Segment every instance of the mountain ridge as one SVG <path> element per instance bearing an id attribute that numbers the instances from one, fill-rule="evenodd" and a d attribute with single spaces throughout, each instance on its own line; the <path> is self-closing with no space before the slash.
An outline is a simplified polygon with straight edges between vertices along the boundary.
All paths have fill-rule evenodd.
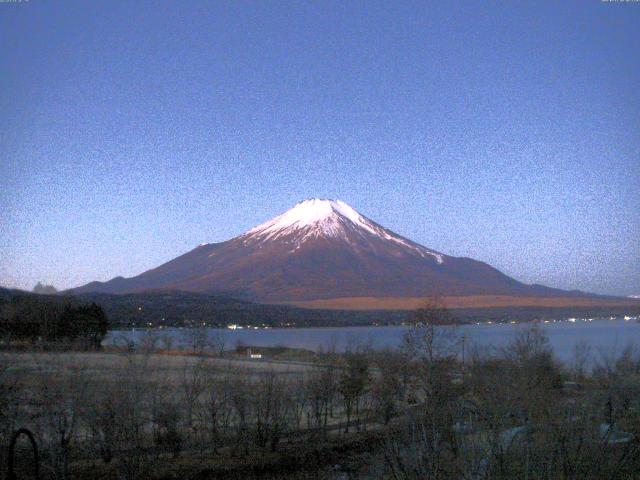
<path id="1" fill-rule="evenodd" d="M 303 301 L 347 297 L 406 297 L 488 295 L 537 296 L 549 297 L 590 295 L 583 292 L 562 290 L 535 284 L 529 285 L 513 279 L 486 263 L 465 257 L 454 257 L 428 248 L 387 229 L 361 214 L 341 200 L 309 199 L 297 204 L 291 209 L 229 240 L 201 245 L 157 267 L 130 278 L 117 277 L 106 282 L 92 282 L 70 291 L 75 292 L 133 293 L 160 289 L 223 294 L 260 302 Z"/>

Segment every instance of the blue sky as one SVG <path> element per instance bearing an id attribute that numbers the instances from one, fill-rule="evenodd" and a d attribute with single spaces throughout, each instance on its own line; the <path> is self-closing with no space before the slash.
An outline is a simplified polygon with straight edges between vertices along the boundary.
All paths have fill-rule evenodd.
<path id="1" fill-rule="evenodd" d="M 523 281 L 611 294 L 640 294 L 640 27 L 640 3 L 570 2 L 455 2 L 286 2 L 33 1 L 0 5 L 0 285 L 30 288 L 39 280 L 63 288 L 120 275 L 131 276 L 168 260 L 202 243 L 226 240 L 310 197 L 338 198 L 396 232 L 444 253 L 480 259 Z"/>

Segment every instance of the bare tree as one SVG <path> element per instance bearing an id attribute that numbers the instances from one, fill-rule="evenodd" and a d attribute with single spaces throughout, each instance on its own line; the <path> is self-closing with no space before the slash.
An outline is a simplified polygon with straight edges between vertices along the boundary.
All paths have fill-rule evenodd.
<path id="1" fill-rule="evenodd" d="M 36 397 L 39 401 L 39 413 L 40 435 L 44 442 L 45 450 L 51 462 L 44 465 L 51 470 L 56 479 L 64 480 L 70 477 L 69 464 L 72 447 L 79 424 L 82 408 L 89 400 L 88 395 L 88 380 L 83 367 L 71 356 L 67 355 L 64 359 L 64 366 L 51 358 L 46 358 L 46 363 L 37 361 L 37 374 Z M 52 375 L 52 370 L 65 372 L 61 375 Z"/>
<path id="2" fill-rule="evenodd" d="M 286 393 L 287 387 L 283 378 L 275 373 L 271 371 L 263 375 L 254 387 L 255 396 L 253 396 L 255 416 L 254 437 L 257 446 L 262 447 L 269 446 L 273 452 L 288 427 L 289 421 L 289 408 L 290 404 Z"/>
<path id="3" fill-rule="evenodd" d="M 575 380 L 579 380 L 584 379 L 586 376 L 591 356 L 591 346 L 584 341 L 579 341 L 574 347 L 574 356 L 573 363 L 571 366 L 571 372 Z"/>
<path id="4" fill-rule="evenodd" d="M 333 408 L 333 404 L 337 391 L 337 382 L 336 367 L 332 363 L 327 366 L 318 368 L 313 371 L 309 378 L 308 388 L 309 396 L 309 408 L 307 420 L 310 427 L 319 431 L 324 435 L 326 435 L 329 416 Z"/>
<path id="5" fill-rule="evenodd" d="M 169 334 L 165 334 L 161 336 L 159 340 L 163 350 L 167 351 L 171 351 L 174 341 L 173 337 Z"/>
<path id="6" fill-rule="evenodd" d="M 137 348 L 139 351 L 151 353 L 155 352 L 160 341 L 160 338 L 156 330 L 149 329 L 144 331 L 141 336 L 138 343 Z"/>
<path id="7" fill-rule="evenodd" d="M 409 362 L 407 356 L 395 351 L 387 350 L 379 353 L 375 364 L 378 371 L 378 375 L 374 377 L 372 385 L 372 395 L 374 404 L 374 408 L 379 419 L 386 425 L 396 414 L 402 403 L 404 402 L 409 382 Z"/>
<path id="8" fill-rule="evenodd" d="M 345 355 L 346 366 L 340 371 L 340 376 L 338 382 L 338 391 L 342 396 L 346 418 L 345 433 L 348 433 L 351 420 L 354 412 L 357 420 L 359 413 L 359 409 L 361 397 L 368 385 L 369 381 L 369 369 L 368 360 L 365 354 L 361 353 L 352 353 L 348 352 Z"/>
<path id="9" fill-rule="evenodd" d="M 183 436 L 180 429 L 181 419 L 181 410 L 177 401 L 169 398 L 163 398 L 159 403 L 155 405 L 152 411 L 152 419 L 154 427 L 153 432 L 153 437 L 154 443 L 161 451 L 168 450 L 173 454 L 174 458 L 179 455 L 183 444 Z"/>
<path id="10" fill-rule="evenodd" d="M 197 435 L 199 422 L 198 421 L 198 414 L 205 409 L 201 405 L 206 387 L 206 380 L 207 374 L 206 363 L 206 359 L 199 357 L 192 361 L 193 357 L 187 357 L 184 362 L 181 371 L 180 386 L 183 398 L 182 405 L 184 412 L 185 423 L 189 431 L 190 435 Z"/>
<path id="11" fill-rule="evenodd" d="M 453 357 L 457 355 L 461 345 L 461 338 L 455 326 L 456 322 L 448 310 L 438 298 L 434 297 L 426 301 L 423 306 L 415 311 L 411 318 L 411 326 L 404 336 L 404 348 L 407 353 L 416 359 L 430 363 L 439 360 Z"/>
<path id="12" fill-rule="evenodd" d="M 215 353 L 219 356 L 223 356 L 226 345 L 227 339 L 227 331 L 220 329 L 215 329 L 211 334 L 209 338 L 209 344 L 214 353 Z"/>
<path id="13" fill-rule="evenodd" d="M 210 368 L 207 372 L 205 393 L 207 409 L 207 419 L 204 424 L 208 425 L 209 435 L 209 440 L 214 451 L 216 452 L 222 442 L 223 436 L 229 429 L 233 411 L 232 396 L 232 385 L 231 376 L 227 369 L 219 379 L 219 371 Z"/>
<path id="14" fill-rule="evenodd" d="M 186 328 L 183 333 L 183 336 L 185 341 L 192 352 L 201 355 L 204 353 L 208 345 L 207 328 L 203 326 L 193 326 L 195 327 Z"/>

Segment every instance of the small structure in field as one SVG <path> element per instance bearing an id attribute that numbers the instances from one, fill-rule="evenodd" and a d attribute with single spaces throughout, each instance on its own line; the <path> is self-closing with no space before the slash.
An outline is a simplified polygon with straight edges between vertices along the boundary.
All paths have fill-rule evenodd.
<path id="1" fill-rule="evenodd" d="M 253 353 L 251 349 L 247 349 L 247 357 L 251 359 L 260 359 L 262 358 L 262 354 L 258 353 Z"/>

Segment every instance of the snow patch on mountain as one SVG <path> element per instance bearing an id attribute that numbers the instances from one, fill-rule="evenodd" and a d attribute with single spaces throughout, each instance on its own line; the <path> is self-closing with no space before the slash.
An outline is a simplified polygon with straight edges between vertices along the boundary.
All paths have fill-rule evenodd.
<path id="1" fill-rule="evenodd" d="M 354 227 L 362 233 L 375 236 L 401 245 L 413 251 L 423 257 L 431 255 L 439 264 L 443 263 L 443 255 L 408 241 L 375 224 L 344 202 L 339 200 L 310 199 L 299 203 L 283 214 L 253 228 L 241 236 L 245 243 L 252 239 L 260 241 L 270 241 L 292 236 L 296 237 L 296 249 L 306 240 L 319 237 L 340 238 L 348 240 L 347 226 Z"/>
<path id="2" fill-rule="evenodd" d="M 351 207 L 342 201 L 336 200 L 310 199 L 299 203 L 287 212 L 248 231 L 245 235 L 257 235 L 262 236 L 269 240 L 277 239 L 278 237 L 311 227 L 316 235 L 339 236 L 342 231 L 340 223 L 342 218 L 346 218 L 352 223 L 372 234 L 376 233 L 366 221 Z"/>

